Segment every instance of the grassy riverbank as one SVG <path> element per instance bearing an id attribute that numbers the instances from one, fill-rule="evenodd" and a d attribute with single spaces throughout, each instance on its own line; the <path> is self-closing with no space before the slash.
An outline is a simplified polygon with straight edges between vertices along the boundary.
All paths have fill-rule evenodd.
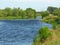
<path id="1" fill-rule="evenodd" d="M 39 37 L 37 36 L 33 42 L 33 45 L 60 45 L 60 8 L 56 8 L 56 7 L 50 7 L 47 9 L 47 11 L 44 11 L 41 13 L 42 19 L 41 20 L 42 22 L 48 23 L 52 25 L 52 30 L 49 31 L 52 33 L 52 36 L 49 37 L 46 37 L 46 38 L 42 44 L 41 41 L 38 39 L 42 37 Z M 43 39 L 44 39 L 44 36 L 46 36 L 46 35 L 42 35 L 44 32 L 45 34 L 48 33 L 48 32 L 45 33 L 45 31 L 42 32 L 42 34 L 40 36 L 42 35 L 43 36 Z M 43 29 L 46 30 L 46 29 Z M 38 35 L 38 34 L 37 35 Z"/>
<path id="2" fill-rule="evenodd" d="M 52 24 L 52 27 L 53 27 L 51 32 L 52 32 L 52 36 L 51 36 L 52 38 L 49 37 L 45 40 L 44 43 L 42 43 L 39 41 L 39 37 L 35 39 L 37 39 L 37 41 L 34 42 L 36 44 L 33 44 L 33 45 L 60 45 L 60 24 L 54 22 L 52 23 L 52 21 L 55 21 L 50 19 L 50 20 L 47 19 L 47 20 L 45 19 L 46 17 L 42 19 L 42 21 L 48 23 Z M 51 21 L 50 20 L 51 20 Z M 50 22 L 49 22 L 50 21 Z"/>
<path id="3" fill-rule="evenodd" d="M 60 28 L 58 29 L 52 30 L 51 33 L 52 31 L 52 36 L 48 38 L 42 43 L 39 41 L 39 37 L 37 37 L 35 41 L 32 45 L 60 45 Z"/>
<path id="4" fill-rule="evenodd" d="M 0 20 L 10 20 L 21 19 L 20 17 L 14 17 L 10 16 L 8 17 L 0 17 Z"/>

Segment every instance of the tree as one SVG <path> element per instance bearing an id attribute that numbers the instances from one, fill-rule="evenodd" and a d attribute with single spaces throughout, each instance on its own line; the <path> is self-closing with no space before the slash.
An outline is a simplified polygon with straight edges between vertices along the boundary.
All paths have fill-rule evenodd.
<path id="1" fill-rule="evenodd" d="M 4 9 L 4 15 L 7 16 L 12 16 L 12 9 L 7 7 L 7 8 Z"/>
<path id="2" fill-rule="evenodd" d="M 12 16 L 18 16 L 19 14 L 18 15 L 18 10 L 19 9 L 15 8 L 11 11 L 13 12 Z"/>
<path id="3" fill-rule="evenodd" d="M 3 17 L 4 15 L 4 11 L 0 9 L 0 17 Z"/>
<path id="4" fill-rule="evenodd" d="M 60 9 L 55 9 L 57 10 L 54 10 L 53 14 L 57 16 L 60 16 Z"/>
<path id="5" fill-rule="evenodd" d="M 59 17 L 55 19 L 55 23 L 58 24 L 60 24 L 60 17 Z"/>
<path id="6" fill-rule="evenodd" d="M 42 18 L 48 16 L 49 14 L 49 12 L 45 11 L 46 12 L 41 12 L 41 14 Z"/>
<path id="7" fill-rule="evenodd" d="M 47 11 L 51 13 L 51 14 L 55 11 L 53 10 L 59 9 L 55 7 L 49 6 L 47 9 Z"/>
<path id="8" fill-rule="evenodd" d="M 31 8 L 27 8 L 26 11 L 26 15 L 27 13 L 28 18 L 36 18 L 36 11 L 35 10 Z"/>
<path id="9" fill-rule="evenodd" d="M 19 8 L 18 9 L 18 16 L 20 16 L 23 20 L 25 13 L 24 15 L 24 10 L 23 10 Z"/>

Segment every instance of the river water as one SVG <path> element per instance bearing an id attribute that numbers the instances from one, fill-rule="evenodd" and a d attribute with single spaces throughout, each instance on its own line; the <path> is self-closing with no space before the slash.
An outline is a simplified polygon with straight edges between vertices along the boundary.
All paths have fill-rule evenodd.
<path id="1" fill-rule="evenodd" d="M 0 45 L 31 45 L 31 44 L 33 40 L 33 39 L 37 33 L 39 29 L 43 26 L 47 26 L 47 27 L 51 28 L 51 25 L 49 24 L 44 23 L 38 20 L 0 20 Z"/>

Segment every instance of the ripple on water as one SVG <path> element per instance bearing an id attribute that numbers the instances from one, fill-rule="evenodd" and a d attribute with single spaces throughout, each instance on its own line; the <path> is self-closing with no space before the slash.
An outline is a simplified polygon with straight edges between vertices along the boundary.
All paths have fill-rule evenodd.
<path id="1" fill-rule="evenodd" d="M 39 20 L 14 20 L 16 21 L 12 20 L 14 21 L 6 20 L 4 21 L 0 21 L 0 45 L 31 45 L 32 41 L 34 37 L 37 33 L 37 31 L 41 28 L 42 24 Z M 45 25 L 48 26 L 48 25 L 49 24 Z"/>

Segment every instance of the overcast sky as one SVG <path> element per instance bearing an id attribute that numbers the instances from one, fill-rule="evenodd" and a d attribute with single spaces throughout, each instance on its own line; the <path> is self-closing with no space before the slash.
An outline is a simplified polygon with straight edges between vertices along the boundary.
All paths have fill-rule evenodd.
<path id="1" fill-rule="evenodd" d="M 23 9 L 30 8 L 36 9 L 38 11 L 42 11 L 46 10 L 48 6 L 60 7 L 60 0 L 0 0 L 0 8 L 4 8 L 9 7 L 13 8 L 14 7 L 19 7 Z"/>

